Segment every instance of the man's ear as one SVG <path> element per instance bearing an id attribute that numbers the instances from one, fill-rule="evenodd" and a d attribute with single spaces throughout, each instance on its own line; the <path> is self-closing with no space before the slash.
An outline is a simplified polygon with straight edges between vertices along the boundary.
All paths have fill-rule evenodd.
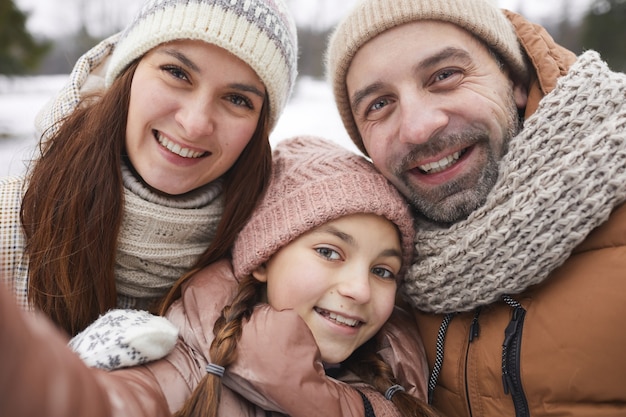
<path id="1" fill-rule="evenodd" d="M 267 282 L 267 268 L 265 263 L 263 263 L 251 272 L 252 276 L 256 279 L 261 282 Z"/>
<path id="2" fill-rule="evenodd" d="M 513 88 L 514 98 L 517 108 L 521 110 L 525 109 L 528 101 L 528 88 L 524 85 L 520 83 L 516 83 Z"/>

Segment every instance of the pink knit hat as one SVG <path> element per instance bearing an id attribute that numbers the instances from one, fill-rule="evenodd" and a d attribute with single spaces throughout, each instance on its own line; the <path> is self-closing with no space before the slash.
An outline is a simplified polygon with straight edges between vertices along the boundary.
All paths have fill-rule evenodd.
<path id="1" fill-rule="evenodd" d="M 412 259 L 414 231 L 411 213 L 403 197 L 373 166 L 368 160 L 338 145 L 316 137 L 300 137 L 279 142 L 273 154 L 273 171 L 268 190 L 235 242 L 233 250 L 233 264 L 235 275 L 240 278 L 248 274 L 265 262 L 281 248 L 306 232 L 328 222 L 347 215 L 359 213 L 370 213 L 382 216 L 394 223 L 400 232 L 403 256 L 402 276 Z"/>

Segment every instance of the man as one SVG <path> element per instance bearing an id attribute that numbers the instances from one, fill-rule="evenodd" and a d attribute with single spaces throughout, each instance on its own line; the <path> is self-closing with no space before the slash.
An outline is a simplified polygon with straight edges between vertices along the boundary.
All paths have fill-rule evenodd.
<path id="1" fill-rule="evenodd" d="M 509 11 L 501 11 L 490 0 L 364 0 L 340 23 L 329 43 L 328 71 L 341 117 L 354 142 L 389 180 L 401 190 L 416 210 L 416 258 L 402 293 L 415 309 L 430 365 L 429 399 L 446 416 L 626 416 L 626 333 L 618 320 L 626 315 L 626 175 L 626 75 L 610 71 L 594 50 L 577 57 L 554 42 L 544 29 Z"/>

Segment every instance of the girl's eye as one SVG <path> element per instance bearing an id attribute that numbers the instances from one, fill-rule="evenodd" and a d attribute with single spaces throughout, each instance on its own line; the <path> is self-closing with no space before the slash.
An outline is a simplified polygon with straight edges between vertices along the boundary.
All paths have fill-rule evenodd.
<path id="1" fill-rule="evenodd" d="M 175 78 L 187 81 L 189 79 L 186 72 L 181 68 L 177 66 L 171 65 L 167 65 L 162 67 L 163 70 L 171 74 Z"/>
<path id="2" fill-rule="evenodd" d="M 230 94 L 229 99 L 234 105 L 239 106 L 246 107 L 251 109 L 255 108 L 251 100 L 244 96 L 238 95 L 231 95 Z"/>
<path id="3" fill-rule="evenodd" d="M 372 273 L 382 278 L 387 279 L 391 279 L 395 280 L 396 276 L 393 272 L 386 268 L 380 267 L 376 267 L 372 269 Z"/>
<path id="4" fill-rule="evenodd" d="M 321 247 L 315 249 L 317 253 L 321 255 L 323 257 L 329 260 L 339 260 L 340 258 L 340 254 L 336 251 L 332 249 L 325 247 Z"/>

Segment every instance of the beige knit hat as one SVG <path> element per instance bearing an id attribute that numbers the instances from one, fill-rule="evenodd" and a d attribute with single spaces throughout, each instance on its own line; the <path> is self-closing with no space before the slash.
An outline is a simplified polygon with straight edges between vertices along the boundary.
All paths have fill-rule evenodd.
<path id="1" fill-rule="evenodd" d="M 332 220 L 351 214 L 362 213 L 373 213 L 387 218 L 397 226 L 401 236 L 403 264 L 399 279 L 411 263 L 413 248 L 413 219 L 407 204 L 397 190 L 363 157 L 339 145 L 314 137 L 300 137 L 279 142 L 273 154 L 273 171 L 268 190 L 234 244 L 232 255 L 235 275 L 240 278 L 250 273 L 265 262 L 281 248 L 304 233 Z"/>
<path id="2" fill-rule="evenodd" d="M 106 87 L 110 86 L 114 79 L 133 61 L 160 44 L 179 39 L 201 40 L 218 46 L 229 51 L 246 63 L 257 73 L 267 89 L 270 103 L 270 127 L 274 126 L 293 88 L 297 73 L 297 39 L 295 23 L 283 0 L 149 0 L 144 5 L 132 22 L 121 35 L 113 52 L 105 79 Z"/>
<path id="3" fill-rule="evenodd" d="M 352 115 L 346 84 L 346 76 L 353 58 L 361 46 L 384 31 L 409 22 L 424 20 L 436 20 L 452 23 L 468 31 L 484 42 L 499 54 L 514 74 L 522 80 L 527 78 L 527 68 L 524 56 L 512 25 L 497 6 L 495 0 L 361 0 L 356 6 L 340 23 L 331 37 L 326 57 L 327 73 L 333 89 L 336 102 L 340 115 L 349 135 L 360 150 L 367 155 L 366 151 Z"/>

